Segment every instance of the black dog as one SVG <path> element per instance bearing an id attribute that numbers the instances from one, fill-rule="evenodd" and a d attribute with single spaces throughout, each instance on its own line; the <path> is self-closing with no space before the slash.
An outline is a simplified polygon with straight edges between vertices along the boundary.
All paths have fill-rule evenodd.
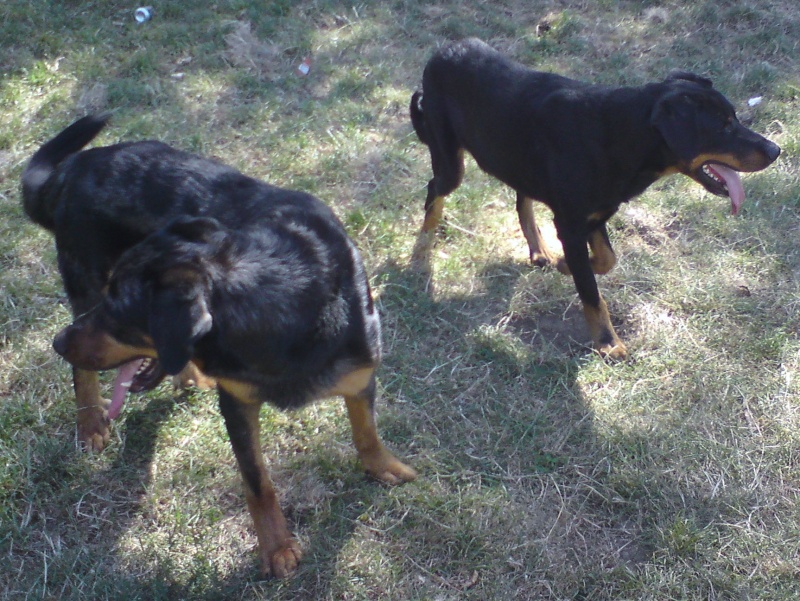
<path id="1" fill-rule="evenodd" d="M 444 198 L 459 186 L 464 173 L 463 150 L 469 151 L 482 169 L 513 188 L 517 194 L 517 209 L 521 227 L 529 245 L 531 261 L 539 265 L 555 264 L 563 274 L 572 274 L 596 348 L 604 356 L 623 359 L 628 352 L 611 325 L 606 305 L 598 290 L 594 274 L 607 273 L 617 262 L 606 232 L 606 223 L 622 203 L 638 195 L 659 178 L 676 172 L 688 175 L 714 194 L 730 197 L 735 214 L 745 197 L 737 171 L 759 171 L 773 162 L 781 152 L 778 146 L 739 124 L 732 106 L 706 79 L 686 72 L 675 72 L 663 82 L 635 88 L 608 88 L 531 70 L 506 58 L 479 40 L 468 40 L 442 48 L 430 59 L 423 73 L 423 90 L 412 95 L 410 110 L 412 123 L 420 140 L 429 146 L 434 176 L 428 184 L 424 223 L 411 261 L 427 271 L 434 232 L 442 217 Z M 532 200 L 543 202 L 553 211 L 556 230 L 565 256 L 557 262 L 543 243 L 534 219 Z"/>
<path id="2" fill-rule="evenodd" d="M 374 420 L 375 374 L 380 358 L 380 324 L 358 250 L 330 209 L 309 194 L 280 189 L 243 175 L 227 167 L 150 142 L 101 148 L 76 155 L 70 175 L 91 179 L 82 186 L 102 186 L 104 177 L 117 178 L 116 187 L 128 181 L 138 198 L 147 197 L 135 186 L 145 186 L 151 193 L 150 208 L 203 201 L 195 211 L 204 217 L 180 217 L 126 250 L 114 266 L 102 301 L 57 335 L 53 348 L 79 370 L 108 370 L 146 357 L 158 359 L 166 372 L 175 375 L 191 361 L 218 383 L 219 403 L 244 482 L 248 505 L 258 535 L 262 573 L 284 578 L 295 572 L 301 553 L 281 511 L 260 450 L 258 409 L 264 401 L 284 409 L 298 408 L 318 398 L 340 395 L 345 399 L 356 449 L 367 472 L 384 483 L 395 484 L 415 479 L 416 473 L 386 450 L 378 436 Z"/>
<path id="3" fill-rule="evenodd" d="M 199 159 L 180 153 L 158 142 L 140 142 L 78 152 L 106 126 L 109 114 L 81 118 L 42 146 L 33 156 L 25 170 L 22 179 L 24 209 L 31 220 L 55 233 L 59 269 L 75 317 L 81 315 L 100 302 L 111 268 L 123 252 L 180 214 L 199 215 L 209 213 L 218 203 L 220 211 L 229 202 L 228 194 L 214 178 L 227 172 L 226 168 L 209 162 L 200 163 L 197 170 L 185 169 Z M 97 373 L 74 368 L 73 378 L 77 404 L 78 439 L 90 449 L 101 450 L 109 439 L 108 419 L 119 415 L 127 391 L 143 391 L 155 387 L 165 375 L 156 360 L 129 364 L 119 371 L 110 404 L 101 397 Z M 208 387 L 214 384 L 190 364 L 180 377 L 182 383 Z"/>

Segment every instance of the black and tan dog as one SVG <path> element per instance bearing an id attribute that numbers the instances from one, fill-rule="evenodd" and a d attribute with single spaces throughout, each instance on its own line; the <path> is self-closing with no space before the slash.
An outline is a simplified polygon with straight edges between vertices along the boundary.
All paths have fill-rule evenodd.
<path id="1" fill-rule="evenodd" d="M 198 169 L 185 169 L 199 159 L 178 152 L 158 142 L 143 142 L 79 151 L 104 128 L 110 114 L 81 118 L 42 146 L 32 157 L 23 174 L 22 183 L 24 209 L 32 220 L 55 234 L 59 268 L 74 316 L 81 315 L 100 302 L 111 268 L 123 252 L 179 215 L 202 215 L 214 210 L 224 211 L 230 197 L 218 178 L 228 171 L 210 162 L 198 163 Z M 120 369 L 114 384 L 111 403 L 102 398 L 97 373 L 73 368 L 73 379 L 77 405 L 78 440 L 90 450 L 101 450 L 109 440 L 108 422 L 119 414 L 127 392 L 143 391 L 155 387 L 166 374 L 156 360 L 145 362 L 133 362 Z M 205 388 L 214 384 L 190 364 L 179 377 L 183 384 L 194 383 Z"/>
<path id="2" fill-rule="evenodd" d="M 150 187 L 152 207 L 173 203 L 178 193 L 189 203 L 195 198 L 220 197 L 227 201 L 206 204 L 201 217 L 181 216 L 126 250 L 116 262 L 101 301 L 55 337 L 54 349 L 79 370 L 107 370 L 145 358 L 158 358 L 166 373 L 177 374 L 191 361 L 217 382 L 220 406 L 245 485 L 247 503 L 257 531 L 262 572 L 284 578 L 295 572 L 301 553 L 280 509 L 260 448 L 259 409 L 264 401 L 283 409 L 297 408 L 321 397 L 344 396 L 358 455 L 367 472 L 384 483 L 397 484 L 415 479 L 416 473 L 386 450 L 378 436 L 374 419 L 375 374 L 380 358 L 380 325 L 359 252 L 331 210 L 311 195 L 276 188 L 213 162 L 149 142 L 88 151 L 78 156 L 71 176 L 96 178 L 90 185 L 99 185 L 124 164 L 127 182 Z"/>
<path id="3" fill-rule="evenodd" d="M 572 274 L 597 351 L 611 358 L 624 358 L 628 352 L 612 327 L 606 304 L 598 291 L 595 275 L 608 272 L 617 262 L 606 231 L 606 223 L 622 203 L 638 195 L 660 177 L 678 172 L 689 176 L 714 194 L 730 197 L 735 214 L 745 197 L 737 171 L 761 171 L 779 157 L 780 147 L 741 125 L 730 102 L 706 79 L 690 73 L 675 72 L 664 81 L 639 87 L 612 88 L 584 83 L 553 74 L 534 71 L 512 61 L 479 40 L 468 40 L 447 46 L 434 54 L 423 71 L 422 91 L 413 94 L 410 109 L 414 130 L 430 150 L 433 176 L 428 185 L 424 223 L 411 259 L 418 267 L 429 270 L 431 244 L 442 215 L 444 198 L 459 186 L 464 173 L 463 150 L 468 151 L 482 169 L 516 190 L 519 221 L 529 246 L 531 261 L 538 265 L 555 264 L 563 274 Z M 544 244 L 534 218 L 532 200 L 543 202 L 551 209 L 565 258 L 556 260 Z"/>

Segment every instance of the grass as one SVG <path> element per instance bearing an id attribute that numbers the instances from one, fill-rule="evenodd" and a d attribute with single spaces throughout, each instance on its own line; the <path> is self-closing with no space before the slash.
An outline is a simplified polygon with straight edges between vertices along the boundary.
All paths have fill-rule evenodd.
<path id="1" fill-rule="evenodd" d="M 490 3 L 310 0 L 262 3 L 244 0 L 163 3 L 144 26 L 116 2 L 59 3 L 5 0 L 0 12 L 0 355 L 0 599 L 350 599 L 791 600 L 800 595 L 800 344 L 798 337 L 800 185 L 798 176 L 800 16 L 790 0 L 539 2 L 507 0 Z M 342 403 L 330 400 L 293 414 L 263 409 L 263 446 L 287 515 L 307 552 L 299 574 L 288 582 L 256 580 L 255 539 L 224 428 L 211 393 L 177 394 L 167 386 L 129 401 L 104 453 L 90 456 L 76 450 L 69 369 L 49 350 L 52 337 L 70 319 L 55 265 L 52 239 L 23 218 L 18 189 L 21 170 L 34 148 L 76 117 L 92 110 L 113 110 L 114 118 L 98 143 L 153 137 L 227 162 L 274 183 L 311 191 L 333 206 L 363 250 L 383 317 L 386 358 L 380 373 L 379 425 L 386 442 L 420 472 L 420 481 L 392 490 L 365 479 L 354 457 Z M 592 354 L 573 284 L 557 273 L 529 268 L 513 208 L 513 194 L 469 163 L 464 184 L 447 203 L 448 228 L 434 250 L 435 287 L 428 293 L 407 269 L 430 172 L 429 157 L 410 129 L 406 106 L 430 51 L 440 42 L 473 34 L 536 68 L 616 85 L 658 80 L 674 67 L 710 75 L 750 125 L 783 146 L 783 156 L 767 171 L 745 177 L 748 198 L 743 215 L 731 219 L 726 204 L 680 176 L 663 180 L 621 210 L 609 227 L 620 263 L 599 283 L 633 359 L 611 366 Z M 308 77 L 294 71 L 305 56 L 312 61 Z"/>

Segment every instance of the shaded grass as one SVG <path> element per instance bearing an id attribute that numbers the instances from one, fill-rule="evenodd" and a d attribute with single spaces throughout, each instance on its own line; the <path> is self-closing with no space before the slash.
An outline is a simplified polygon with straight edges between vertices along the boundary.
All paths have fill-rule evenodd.
<path id="1" fill-rule="evenodd" d="M 144 27 L 115 2 L 39 3 L 6 0 L 0 14 L 0 114 L 0 454 L 0 598 L 241 599 L 795 599 L 798 591 L 798 397 L 798 189 L 798 15 L 790 2 L 494 2 L 490 4 L 314 1 L 257 3 L 247 0 L 164 4 Z M 421 481 L 395 489 L 383 488 L 360 475 L 341 403 L 332 400 L 290 415 L 264 409 L 262 441 L 284 508 L 307 553 L 299 574 L 292 582 L 255 581 L 255 538 L 213 393 L 176 394 L 167 386 L 129 402 L 106 453 L 88 457 L 75 450 L 73 403 L 68 371 L 49 351 L 52 335 L 69 320 L 56 271 L 51 239 L 23 218 L 17 188 L 23 163 L 38 144 L 88 109 L 115 112 L 99 143 L 154 137 L 215 157 L 274 183 L 310 190 L 332 205 L 363 250 L 384 322 L 385 362 L 381 372 L 380 429 L 388 444 L 420 471 Z M 714 78 L 750 125 L 782 145 L 783 156 L 769 171 L 745 177 L 748 200 L 740 218 L 685 178 L 664 179 L 620 212 L 609 228 L 620 262 L 599 284 L 634 358 L 623 365 L 608 365 L 592 354 L 572 282 L 556 273 L 528 268 L 510 193 L 469 163 L 464 184 L 447 202 L 448 224 L 435 249 L 433 288 L 429 291 L 407 267 L 431 167 L 407 120 L 407 102 L 433 46 L 464 35 L 477 35 L 534 67 L 615 85 L 660 79 L 672 68 L 692 69 Z M 311 73 L 300 78 L 294 67 L 308 55 Z M 765 100 L 751 109 L 745 101 L 756 94 Z"/>

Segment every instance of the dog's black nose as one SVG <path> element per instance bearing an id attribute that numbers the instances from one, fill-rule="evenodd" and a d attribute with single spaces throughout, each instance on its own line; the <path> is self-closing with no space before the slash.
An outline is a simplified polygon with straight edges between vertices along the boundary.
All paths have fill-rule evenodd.
<path id="1" fill-rule="evenodd" d="M 771 163 L 772 162 L 775 161 L 781 153 L 781 149 L 778 145 L 768 141 L 768 145 L 766 151 Z"/>

